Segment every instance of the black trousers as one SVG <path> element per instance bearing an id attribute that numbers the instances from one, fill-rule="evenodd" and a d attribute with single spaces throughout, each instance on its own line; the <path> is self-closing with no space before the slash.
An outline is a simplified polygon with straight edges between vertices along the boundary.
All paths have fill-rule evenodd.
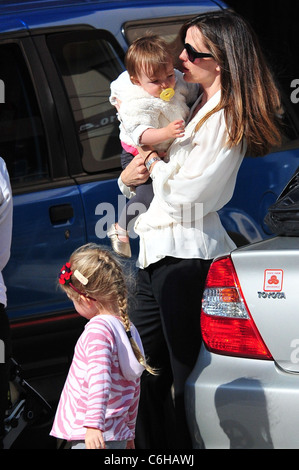
<path id="1" fill-rule="evenodd" d="M 4 345 L 5 357 L 0 357 L 0 450 L 2 447 L 2 441 L 4 433 L 4 424 L 5 412 L 7 408 L 8 404 L 8 392 L 9 370 L 9 359 L 11 356 L 11 338 L 9 322 L 6 313 L 4 306 L 0 303 L 0 330 L 1 352 L 3 351 L 3 347 Z"/>
<path id="2" fill-rule="evenodd" d="M 158 369 L 159 373 L 156 377 L 145 372 L 142 377 L 141 384 L 141 394 L 136 429 L 135 446 L 139 449 L 192 449 L 192 444 L 186 418 L 184 396 L 185 383 L 195 364 L 201 344 L 200 315 L 202 295 L 205 281 L 211 261 L 196 259 L 179 259 L 168 257 L 143 270 L 139 270 L 136 301 L 136 308 L 131 314 L 131 318 L 140 333 L 145 351 L 145 355 L 150 365 Z"/>

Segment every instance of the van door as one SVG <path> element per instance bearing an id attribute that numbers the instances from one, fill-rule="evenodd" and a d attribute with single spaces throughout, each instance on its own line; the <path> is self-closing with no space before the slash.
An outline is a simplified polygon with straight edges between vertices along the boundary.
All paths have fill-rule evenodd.
<path id="1" fill-rule="evenodd" d="M 75 130 L 74 139 L 79 143 L 81 167 L 74 167 L 72 152 L 67 154 L 69 167 L 80 188 L 86 221 L 87 237 L 88 241 L 111 246 L 110 241 L 107 237 L 107 228 L 118 219 L 120 209 L 126 202 L 124 197 L 120 195 L 117 183 L 117 179 L 121 171 L 120 162 L 121 147 L 119 139 L 119 124 L 115 107 L 110 104 L 109 99 L 111 82 L 116 79 L 124 69 L 124 52 L 119 46 L 115 39 L 108 31 L 100 30 L 80 30 L 47 35 L 47 45 L 63 82 L 67 94 Z"/>
<path id="2" fill-rule="evenodd" d="M 69 176 L 64 148 L 59 129 L 56 111 L 47 81 L 31 38 L 25 37 L 14 41 L 1 41 L 0 46 L 0 74 L 5 86 L 4 103 L 0 104 L 0 153 L 6 162 L 10 176 L 14 197 L 13 232 L 11 258 L 4 272 L 4 276 L 7 287 L 8 303 L 7 312 L 12 323 L 27 319 L 31 321 L 38 317 L 65 310 L 69 304 L 64 294 L 57 289 L 57 273 L 60 268 L 61 260 L 65 260 L 74 249 L 86 241 L 85 222 L 79 188 Z"/>

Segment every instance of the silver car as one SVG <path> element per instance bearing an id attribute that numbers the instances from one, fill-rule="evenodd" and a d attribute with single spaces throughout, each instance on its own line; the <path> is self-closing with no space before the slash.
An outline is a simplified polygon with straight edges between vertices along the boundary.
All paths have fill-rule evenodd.
<path id="1" fill-rule="evenodd" d="M 212 265 L 208 277 L 202 305 L 201 320 L 203 343 L 196 366 L 186 385 L 188 416 L 195 448 L 242 448 L 246 449 L 277 448 L 299 448 L 299 257 L 299 239 L 295 237 L 277 237 L 238 249 L 226 257 L 217 259 Z"/>

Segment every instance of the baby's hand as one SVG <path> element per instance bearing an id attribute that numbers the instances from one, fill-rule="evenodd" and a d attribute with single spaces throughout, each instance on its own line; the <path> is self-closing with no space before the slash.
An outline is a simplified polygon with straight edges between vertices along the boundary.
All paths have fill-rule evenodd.
<path id="1" fill-rule="evenodd" d="M 184 136 L 185 124 L 183 120 L 177 120 L 172 122 L 166 127 L 166 128 L 169 134 L 169 138 L 179 138 Z"/>
<path id="2" fill-rule="evenodd" d="M 115 98 L 114 103 L 114 105 L 117 110 L 118 112 L 119 110 L 122 102 L 120 101 L 122 100 L 120 100 L 117 98 Z"/>

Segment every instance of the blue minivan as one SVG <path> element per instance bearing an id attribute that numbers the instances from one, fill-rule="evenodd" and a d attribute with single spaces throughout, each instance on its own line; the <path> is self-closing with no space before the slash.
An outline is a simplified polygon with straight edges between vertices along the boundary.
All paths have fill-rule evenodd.
<path id="1" fill-rule="evenodd" d="M 54 0 L 26 1 L 8 0 L 1 2 L 0 17 L 0 79 L 4 86 L 4 98 L 0 104 L 0 155 L 5 159 L 10 175 L 14 198 L 13 240 L 10 260 L 4 272 L 8 293 L 8 311 L 13 337 L 14 357 L 22 366 L 27 377 L 67 369 L 72 356 L 73 346 L 83 326 L 83 320 L 75 313 L 71 303 L 57 287 L 57 273 L 74 249 L 87 242 L 95 242 L 110 246 L 106 233 L 109 225 L 115 221 L 124 202 L 116 184 L 120 171 L 120 148 L 118 123 L 115 110 L 109 102 L 110 84 L 124 69 L 124 54 L 129 44 L 137 37 L 150 30 L 162 35 L 169 41 L 175 43 L 178 30 L 184 22 L 200 13 L 227 7 L 223 2 L 208 0 L 188 0 L 181 2 L 174 0 L 111 1 L 93 0 Z M 246 158 L 240 170 L 235 193 L 231 202 L 220 212 L 223 223 L 238 245 L 260 240 L 270 235 L 262 220 L 268 208 L 299 165 L 299 124 L 289 117 L 287 102 L 285 103 L 286 135 L 283 147 L 261 159 Z M 135 254 L 138 249 L 138 238 L 133 240 Z"/>

